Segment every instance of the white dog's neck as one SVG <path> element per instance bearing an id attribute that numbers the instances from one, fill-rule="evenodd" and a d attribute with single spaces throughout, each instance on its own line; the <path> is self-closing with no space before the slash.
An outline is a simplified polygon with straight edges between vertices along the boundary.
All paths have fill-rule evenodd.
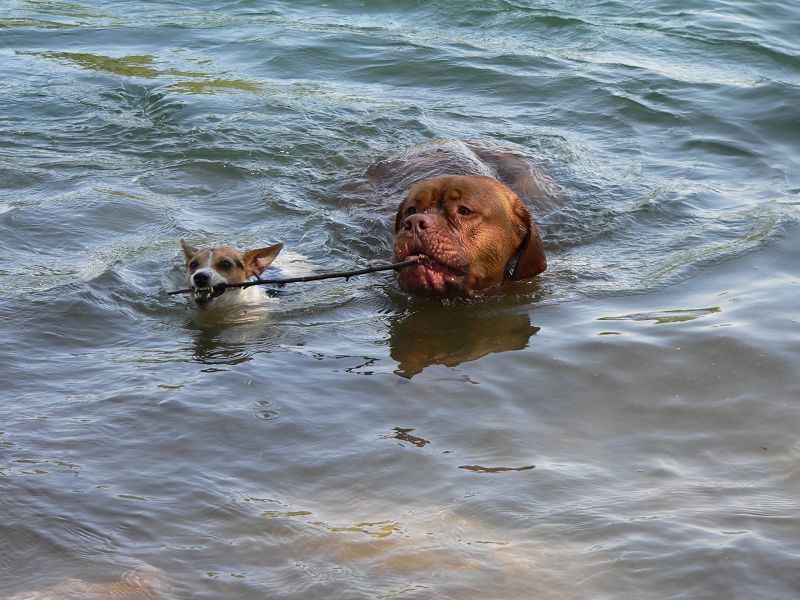
<path id="1" fill-rule="evenodd" d="M 223 295 L 215 300 L 214 308 L 226 306 L 229 307 L 233 305 L 255 305 L 260 304 L 268 297 L 263 287 L 257 285 L 244 288 L 228 288 Z"/>

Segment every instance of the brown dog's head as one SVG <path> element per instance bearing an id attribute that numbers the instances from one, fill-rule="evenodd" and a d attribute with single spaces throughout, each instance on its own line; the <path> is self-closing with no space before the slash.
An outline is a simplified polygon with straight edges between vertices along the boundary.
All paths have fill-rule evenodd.
<path id="1" fill-rule="evenodd" d="M 515 280 L 530 278 L 545 270 L 546 260 L 541 241 L 533 221 L 517 195 L 497 180 L 482 176 L 445 176 L 426 180 L 414 186 L 399 207 L 395 224 L 394 260 L 399 261 L 424 254 L 429 260 L 417 265 L 400 270 L 399 281 L 402 288 L 411 293 L 432 296 L 458 296 L 495 285 L 509 277 Z M 508 262 L 516 257 L 517 261 L 512 274 L 508 274 Z"/>

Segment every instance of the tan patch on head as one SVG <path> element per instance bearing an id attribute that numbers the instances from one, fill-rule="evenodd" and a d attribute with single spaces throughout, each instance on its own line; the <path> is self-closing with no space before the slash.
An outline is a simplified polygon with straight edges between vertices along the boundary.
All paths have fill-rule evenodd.
<path id="1" fill-rule="evenodd" d="M 234 247 L 226 246 L 208 248 L 202 250 L 188 244 L 185 240 L 181 240 L 181 244 L 185 257 L 187 274 L 191 277 L 198 269 L 213 269 L 229 283 L 240 283 L 254 276 L 259 276 L 274 260 L 283 248 L 283 244 L 276 244 L 272 246 L 242 252 Z"/>
<path id="2" fill-rule="evenodd" d="M 211 254 L 211 250 L 205 249 L 207 250 L 196 250 L 193 254 L 186 256 L 187 271 L 191 274 L 199 268 L 201 268 L 208 264 L 209 258 Z"/>
<path id="3" fill-rule="evenodd" d="M 210 269 L 215 270 L 227 283 L 239 283 L 244 281 L 248 278 L 241 252 L 233 247 L 227 246 L 199 249 L 181 240 L 181 244 L 186 262 L 186 271 L 190 278 L 197 270 Z"/>
<path id="4" fill-rule="evenodd" d="M 226 246 L 224 247 L 213 248 L 210 252 L 210 266 L 228 281 L 228 283 L 241 283 L 249 278 L 242 253 L 238 250 L 231 247 Z"/>

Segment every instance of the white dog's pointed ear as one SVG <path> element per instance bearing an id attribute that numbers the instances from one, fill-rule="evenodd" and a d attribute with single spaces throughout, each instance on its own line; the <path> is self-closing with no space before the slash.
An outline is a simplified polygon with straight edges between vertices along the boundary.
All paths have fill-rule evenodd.
<path id="1" fill-rule="evenodd" d="M 245 269 L 248 276 L 260 276 L 263 271 L 273 262 L 283 248 L 283 244 L 279 243 L 269 247 L 253 250 L 249 250 L 243 253 L 243 261 L 245 265 Z"/>
<path id="2" fill-rule="evenodd" d="M 189 244 L 183 239 L 181 239 L 180 242 L 182 248 L 185 256 L 187 260 L 194 256 L 198 252 L 197 248 Z"/>

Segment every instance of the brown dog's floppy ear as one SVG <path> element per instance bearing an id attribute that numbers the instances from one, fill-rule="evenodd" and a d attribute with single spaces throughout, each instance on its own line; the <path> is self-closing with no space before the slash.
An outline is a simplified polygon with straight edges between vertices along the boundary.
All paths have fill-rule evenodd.
<path id="1" fill-rule="evenodd" d="M 511 280 L 519 280 L 531 278 L 547 269 L 547 262 L 542 243 L 535 224 L 527 210 L 520 202 L 515 209 L 515 213 L 525 229 L 525 236 L 517 252 L 517 261 L 511 276 Z"/>
<path id="2" fill-rule="evenodd" d="M 243 261 L 245 265 L 245 269 L 247 276 L 260 276 L 263 271 L 273 262 L 283 248 L 283 244 L 279 243 L 269 247 L 247 251 L 243 253 Z"/>
<path id="3" fill-rule="evenodd" d="M 197 248 L 189 244 L 183 239 L 181 239 L 180 242 L 184 254 L 186 259 L 188 260 L 198 252 Z"/>

